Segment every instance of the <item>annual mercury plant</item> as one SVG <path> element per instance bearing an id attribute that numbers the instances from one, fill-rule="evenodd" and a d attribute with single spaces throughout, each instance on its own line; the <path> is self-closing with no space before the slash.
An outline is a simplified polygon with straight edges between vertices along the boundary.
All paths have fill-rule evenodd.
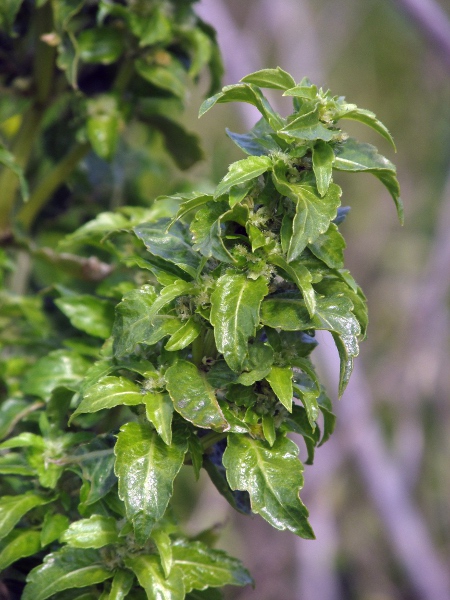
<path id="1" fill-rule="evenodd" d="M 200 108 L 200 117 L 218 103 L 245 102 L 256 106 L 262 117 L 247 134 L 227 133 L 247 156 L 232 164 L 212 194 L 192 192 L 160 197 L 149 210 L 126 208 L 100 215 L 65 238 L 60 249 L 73 252 L 92 247 L 128 276 L 126 290 L 117 278 L 101 281 L 94 294 L 77 294 L 60 286 L 55 304 L 81 334 L 106 339 L 95 360 L 72 356 L 69 369 L 65 350 L 55 350 L 38 360 L 27 372 L 23 386 L 25 393 L 43 400 L 38 433 L 23 431 L 0 444 L 17 475 L 34 478 L 33 488 L 0 499 L 1 565 L 10 564 L 4 556 L 23 557 L 13 551 L 27 535 L 41 560 L 28 574 L 23 600 L 44 600 L 49 597 L 89 599 L 218 600 L 223 584 L 247 585 L 252 578 L 238 560 L 182 533 L 170 509 L 174 483 L 183 465 L 190 465 L 195 479 L 203 468 L 219 491 L 238 512 L 259 514 L 274 527 L 308 539 L 315 538 L 300 496 L 304 468 L 290 434 L 301 435 L 307 450 L 307 463 L 312 464 L 316 448 L 328 439 L 336 425 L 332 405 L 311 361 L 317 329 L 331 332 L 340 358 L 339 396 L 343 394 L 367 326 L 366 297 L 343 263 L 345 243 L 339 228 L 349 209 L 341 206 L 341 188 L 333 182 L 333 171 L 373 173 L 386 187 L 394 201 L 401 221 L 403 217 L 395 166 L 371 145 L 349 137 L 339 126 L 346 118 L 365 123 L 394 145 L 390 133 L 371 111 L 361 109 L 303 79 L 299 84 L 280 67 L 253 73 L 206 100 Z M 272 88 L 292 99 L 293 113 L 285 119 L 272 108 L 260 88 Z M 24 527 L 13 527 L 33 511 L 33 519 Z M 45 456 L 45 469 L 36 456 Z M 74 497 L 79 515 L 74 518 Z"/>

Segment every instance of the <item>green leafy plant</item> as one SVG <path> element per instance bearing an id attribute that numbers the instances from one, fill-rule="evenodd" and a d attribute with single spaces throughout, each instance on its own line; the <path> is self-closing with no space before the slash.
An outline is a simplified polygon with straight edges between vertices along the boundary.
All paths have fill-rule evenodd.
<path id="1" fill-rule="evenodd" d="M 258 71 L 204 101 L 200 116 L 218 103 L 238 101 L 254 104 L 263 116 L 248 134 L 227 134 L 249 156 L 233 164 L 212 194 L 192 192 L 159 197 L 151 207 L 137 206 L 101 213 L 59 241 L 50 254 L 55 268 L 80 267 L 37 295 L 5 297 L 2 376 L 4 391 L 0 414 L 2 494 L 0 501 L 0 566 L 10 590 L 19 589 L 24 600 L 53 598 L 114 599 L 216 600 L 222 597 L 218 587 L 251 584 L 251 577 L 239 561 L 207 544 L 212 532 L 202 532 L 192 539 L 183 533 L 171 505 L 173 489 L 184 464 L 196 479 L 204 468 L 219 491 L 238 512 L 259 514 L 277 529 L 288 530 L 304 538 L 314 538 L 299 492 L 303 484 L 303 465 L 289 433 L 301 435 L 311 464 L 316 447 L 327 440 L 336 425 L 331 403 L 311 361 L 316 329 L 331 332 L 341 361 L 339 394 L 343 393 L 368 324 L 364 295 L 343 263 L 345 242 L 338 228 L 349 210 L 341 205 L 341 189 L 333 181 L 333 170 L 373 173 L 388 189 L 402 218 L 395 167 L 372 146 L 349 138 L 338 126 L 342 119 L 360 120 L 393 144 L 389 131 L 371 113 L 315 87 L 306 78 L 298 84 L 281 68 Z M 123 60 L 115 27 L 126 27 L 140 62 L 142 48 L 155 45 L 171 23 L 158 3 L 152 6 L 148 30 L 140 13 L 148 3 L 80 3 L 54 1 L 38 9 L 67 9 L 65 24 L 77 22 L 58 34 L 56 47 L 67 43 L 72 59 L 62 64 L 73 87 L 74 51 L 81 61 Z M 293 114 L 284 118 L 273 109 L 259 88 L 275 88 L 293 100 Z M 24 189 L 23 166 L 8 149 L 5 174 Z M 3 28 L 12 26 L 20 1 L 3 13 Z M 76 19 L 91 19 L 91 7 L 96 6 L 96 33 Z M 5 272 L 12 267 L 9 253 L 4 253 L 1 264 Z M 212 32 L 202 24 L 200 30 L 212 44 Z M 35 248 L 34 253 L 48 259 L 49 253 Z M 9 205 L 8 228 L 15 224 Z M 90 265 L 95 275 L 84 277 Z M 102 156 L 92 139 L 88 143 Z"/>

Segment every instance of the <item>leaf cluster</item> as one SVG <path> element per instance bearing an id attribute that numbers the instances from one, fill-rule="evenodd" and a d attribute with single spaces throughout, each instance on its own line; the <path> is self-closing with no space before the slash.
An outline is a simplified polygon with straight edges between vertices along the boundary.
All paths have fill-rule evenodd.
<path id="1" fill-rule="evenodd" d="M 353 119 L 370 126 L 392 143 L 391 135 L 373 114 L 316 87 L 305 79 L 298 84 L 279 67 L 256 72 L 206 100 L 199 111 L 201 115 L 217 103 L 240 101 L 255 105 L 262 117 L 249 133 L 228 135 L 249 156 L 231 165 L 213 194 L 194 193 L 159 198 L 151 209 L 129 208 L 98 215 L 64 240 L 60 250 L 96 249 L 111 268 L 93 293 L 60 286 L 52 290 L 52 302 L 77 334 L 30 365 L 16 367 L 24 382 L 11 372 L 4 378 L 12 394 L 0 411 L 1 447 L 0 470 L 5 476 L 4 495 L 0 502 L 0 564 L 5 567 L 34 554 L 44 559 L 28 573 L 23 599 L 45 600 L 83 587 L 73 598 L 218 599 L 215 588 L 227 584 L 244 585 L 252 581 L 239 561 L 182 534 L 169 509 L 174 483 L 183 465 L 190 465 L 196 478 L 203 467 L 220 493 L 240 512 L 259 514 L 277 529 L 288 530 L 306 539 L 315 537 L 299 494 L 303 484 L 303 467 L 292 433 L 302 436 L 310 464 L 317 446 L 325 442 L 334 430 L 333 408 L 311 360 L 317 329 L 331 332 L 341 361 L 339 394 L 343 394 L 368 323 L 365 296 L 344 265 L 344 240 L 338 228 L 349 210 L 341 205 L 341 189 L 333 180 L 333 170 L 373 173 L 388 189 L 402 217 L 395 167 L 373 147 L 350 138 L 339 127 L 340 120 Z M 293 114 L 284 119 L 269 104 L 260 87 L 277 89 L 293 99 Z"/>

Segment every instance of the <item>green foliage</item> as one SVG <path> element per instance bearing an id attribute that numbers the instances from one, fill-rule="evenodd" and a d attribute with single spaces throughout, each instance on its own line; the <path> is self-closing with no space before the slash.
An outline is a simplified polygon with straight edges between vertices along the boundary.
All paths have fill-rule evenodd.
<path id="1" fill-rule="evenodd" d="M 15 222 L 13 206 L 19 181 L 24 193 L 28 159 L 17 154 L 17 140 L 1 154 L 4 183 L 14 199 L 3 204 L 3 231 L 24 251 L 54 266 L 56 274 L 44 289 L 37 270 L 30 276 L 39 296 L 24 296 L 5 288 L 2 302 L 0 443 L 0 563 L 6 578 L 25 582 L 23 599 L 43 600 L 79 589 L 80 597 L 116 600 L 127 597 L 171 600 L 220 598 L 219 586 L 251 584 L 252 579 L 239 561 L 184 534 L 170 506 L 174 485 L 183 465 L 191 465 L 195 479 L 203 467 L 220 493 L 240 512 L 259 514 L 273 526 L 309 539 L 315 537 L 299 494 L 304 481 L 298 446 L 286 436 L 292 432 L 303 438 L 311 464 L 317 447 L 330 437 L 336 423 L 331 404 L 310 360 L 316 329 L 331 332 L 341 360 L 340 395 L 344 390 L 368 322 L 364 295 L 343 264 L 344 239 L 337 228 L 347 212 L 340 207 L 341 189 L 333 181 L 333 170 L 372 173 L 388 188 L 402 217 L 395 167 L 371 146 L 349 138 L 337 125 L 343 118 L 361 121 L 392 142 L 390 134 L 374 115 L 318 88 L 305 79 L 298 84 L 281 68 L 258 71 L 204 101 L 200 115 L 219 103 L 239 101 L 256 105 L 262 117 L 249 133 L 228 135 L 249 156 L 232 164 L 213 194 L 190 192 L 161 197 L 151 208 L 137 206 L 105 211 L 79 227 L 51 249 L 43 249 L 23 231 L 40 222 L 36 215 L 91 148 L 103 166 L 120 154 L 124 127 L 136 120 L 163 133 L 169 150 L 183 169 L 200 156 L 194 139 L 168 117 L 162 103 L 185 97 L 187 77 L 195 80 L 205 65 L 210 66 L 213 89 L 220 74 L 213 31 L 193 13 L 191 3 L 95 2 L 61 0 L 34 2 L 10 2 L 0 15 L 0 22 L 20 67 L 25 59 L 22 38 L 44 53 L 30 77 L 36 95 L 30 106 L 43 137 L 63 120 L 76 122 L 63 141 L 71 161 L 58 163 L 49 151 L 46 161 L 54 166 L 49 182 L 37 183 Z M 274 88 L 293 98 L 293 114 L 284 118 L 271 107 L 260 88 Z M 31 119 L 23 112 L 17 136 Z M 11 267 L 6 254 L 0 265 L 5 272 Z M 21 93 L 11 85 L 9 102 Z M 71 155 L 71 143 L 83 151 Z"/>

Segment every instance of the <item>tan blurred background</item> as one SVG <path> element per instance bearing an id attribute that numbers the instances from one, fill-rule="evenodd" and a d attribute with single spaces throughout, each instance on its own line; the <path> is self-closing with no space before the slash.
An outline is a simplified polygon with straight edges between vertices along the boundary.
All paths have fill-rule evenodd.
<path id="1" fill-rule="evenodd" d="M 228 600 L 445 600 L 450 598 L 450 379 L 449 342 L 450 236 L 450 2 L 441 0 L 204 0 L 198 4 L 199 13 L 217 29 L 226 67 L 224 83 L 234 83 L 251 71 L 279 65 L 299 80 L 304 76 L 361 107 L 372 110 L 387 125 L 397 142 L 397 156 L 382 138 L 364 126 L 350 124 L 346 129 L 364 141 L 372 142 L 397 165 L 406 215 L 404 228 L 397 223 L 393 204 L 383 186 L 371 175 L 339 175 L 338 182 L 344 188 L 343 204 L 353 207 L 342 229 L 347 241 L 346 262 L 368 297 L 371 324 L 350 385 L 341 401 L 336 400 L 337 357 L 331 341 L 324 337 L 315 359 L 328 383 L 339 419 L 334 437 L 316 453 L 315 465 L 306 467 L 302 498 L 309 508 L 317 540 L 311 543 L 272 529 L 262 519 L 234 516 L 214 490 L 207 487 L 190 523 L 192 530 L 212 523 L 225 523 L 219 545 L 240 556 L 256 578 L 256 590 L 229 590 Z M 198 123 L 195 114 L 201 99 L 193 96 L 186 120 L 201 136 L 210 158 L 195 173 L 217 182 L 225 173 L 229 162 L 242 156 L 225 134 L 224 127 L 243 132 L 259 118 L 249 107 L 219 105 Z"/>

